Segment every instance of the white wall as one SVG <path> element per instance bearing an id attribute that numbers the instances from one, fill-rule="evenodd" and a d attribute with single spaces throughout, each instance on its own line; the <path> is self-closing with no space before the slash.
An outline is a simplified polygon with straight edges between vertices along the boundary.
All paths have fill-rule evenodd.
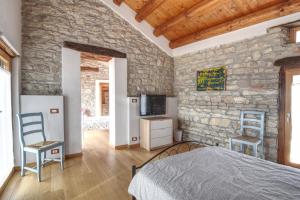
<path id="1" fill-rule="evenodd" d="M 64 102 L 63 96 L 51 96 L 29 95 L 21 95 L 21 113 L 39 112 L 43 112 L 46 140 L 64 141 L 64 112 L 63 100 Z M 33 134 L 25 137 L 25 141 L 29 142 L 27 144 L 33 143 L 40 142 L 42 138 L 41 139 L 41 134 Z M 27 162 L 35 162 L 36 160 L 34 154 L 28 153 L 27 156 Z M 19 150 L 17 156 L 15 159 L 19 166 L 20 162 L 20 154 Z M 46 153 L 48 158 L 53 157 L 57 157 L 60 155 L 53 155 L 49 152 Z M 59 109 L 59 113 L 50 113 L 50 109 Z M 20 148 L 19 142 L 15 144 L 15 148 L 18 149 Z"/>
<path id="2" fill-rule="evenodd" d="M 110 103 L 109 101 L 110 125 L 109 129 L 110 141 L 111 146 L 117 146 L 121 145 L 128 144 L 128 119 L 127 121 L 128 116 L 127 95 L 127 59 L 121 58 L 113 58 L 109 63 L 109 95 Z"/>
<path id="3" fill-rule="evenodd" d="M 139 122 L 140 118 L 146 118 L 139 115 L 139 97 L 128 97 L 127 99 L 128 113 L 128 144 L 132 145 L 133 144 L 138 144 L 139 142 L 140 130 L 140 126 Z M 174 132 L 176 131 L 178 127 L 177 110 L 177 97 L 167 97 L 166 102 L 166 115 L 162 115 L 162 116 L 169 117 L 173 118 Z M 132 141 L 132 137 L 137 137 L 137 141 Z M 145 116 L 148 117 L 152 117 L 150 116 Z M 154 117 L 156 116 L 151 116 Z"/>
<path id="4" fill-rule="evenodd" d="M 0 35 L 3 35 L 9 42 L 16 51 L 20 53 L 21 51 L 21 0 L 0 0 L 0 30 L 1 34 Z"/>
<path id="5" fill-rule="evenodd" d="M 65 99 L 64 105 L 65 107 L 65 137 L 66 155 L 71 154 L 79 153 L 82 151 L 81 132 L 81 97 L 80 74 L 80 52 L 66 48 L 62 48 L 62 92 Z"/>

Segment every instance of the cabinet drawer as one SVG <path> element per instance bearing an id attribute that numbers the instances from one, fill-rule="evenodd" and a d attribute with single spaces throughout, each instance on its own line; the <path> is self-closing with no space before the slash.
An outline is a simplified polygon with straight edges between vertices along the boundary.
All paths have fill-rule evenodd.
<path id="1" fill-rule="evenodd" d="M 165 128 L 161 129 L 155 129 L 151 131 L 151 138 L 156 138 L 161 137 L 172 136 L 172 128 Z"/>
<path id="2" fill-rule="evenodd" d="M 173 124 L 172 126 L 172 120 L 157 120 L 155 121 L 151 121 L 151 130 L 156 129 L 168 128 L 172 128 Z"/>
<path id="3" fill-rule="evenodd" d="M 172 136 L 168 136 L 164 137 L 156 138 L 151 139 L 151 148 L 153 148 L 165 145 L 172 144 L 173 140 L 172 142 Z"/>

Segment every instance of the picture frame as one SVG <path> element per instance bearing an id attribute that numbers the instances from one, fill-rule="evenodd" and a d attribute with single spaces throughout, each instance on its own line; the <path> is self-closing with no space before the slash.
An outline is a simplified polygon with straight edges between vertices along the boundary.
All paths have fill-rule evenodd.
<path id="1" fill-rule="evenodd" d="M 222 91 L 226 90 L 226 81 L 227 71 L 226 66 L 223 66 L 219 67 L 209 68 L 197 71 L 196 83 L 197 85 L 197 91 Z"/>

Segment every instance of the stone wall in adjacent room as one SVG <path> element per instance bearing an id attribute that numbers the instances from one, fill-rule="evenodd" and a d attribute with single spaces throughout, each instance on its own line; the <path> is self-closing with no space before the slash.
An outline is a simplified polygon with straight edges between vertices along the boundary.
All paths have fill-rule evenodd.
<path id="1" fill-rule="evenodd" d="M 61 49 L 64 41 L 69 41 L 103 47 L 113 49 L 127 54 L 128 62 L 128 96 L 136 96 L 142 92 L 161 94 L 173 95 L 173 84 L 174 78 L 173 59 L 148 40 L 128 23 L 103 4 L 100 0 L 71 1 L 67 0 L 23 0 L 22 11 L 22 43 L 22 94 L 51 95 L 58 95 L 62 94 L 61 87 Z"/>
<path id="2" fill-rule="evenodd" d="M 277 141 L 279 116 L 278 112 L 279 106 L 278 100 L 279 96 L 279 73 L 280 67 L 275 67 L 273 64 L 275 60 L 293 55 L 299 55 L 299 51 L 295 44 L 289 44 L 287 28 L 273 28 L 265 35 L 242 41 L 181 56 L 174 59 L 175 82 L 175 94 L 178 95 L 178 111 L 181 127 L 184 131 L 185 137 L 200 140 L 206 143 L 211 144 L 219 143 L 222 146 L 228 147 L 228 137 L 238 134 L 239 126 L 240 110 L 260 110 L 266 112 L 265 147 L 265 157 L 269 160 L 276 161 L 277 157 Z M 196 91 L 196 74 L 197 70 L 213 67 L 225 66 L 227 66 L 227 74 L 226 91 L 216 91 L 200 92 Z"/>
<path id="3" fill-rule="evenodd" d="M 89 116 L 95 116 L 96 110 L 96 81 L 99 80 L 108 80 L 109 78 L 109 67 L 107 62 L 104 62 L 92 60 L 88 60 L 82 59 L 81 62 L 81 66 L 97 68 L 99 68 L 99 72 L 91 71 L 81 71 L 81 108 L 87 110 L 88 117 Z"/>

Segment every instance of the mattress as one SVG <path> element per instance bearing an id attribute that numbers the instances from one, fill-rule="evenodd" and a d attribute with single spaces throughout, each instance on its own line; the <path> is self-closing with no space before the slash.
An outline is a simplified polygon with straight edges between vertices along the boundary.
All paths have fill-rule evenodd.
<path id="1" fill-rule="evenodd" d="M 128 192 L 139 200 L 221 200 L 300 200 L 300 170 L 295 168 L 290 167 L 231 151 L 220 147 L 206 147 L 169 157 L 146 165 L 136 174 L 129 185 Z"/>

